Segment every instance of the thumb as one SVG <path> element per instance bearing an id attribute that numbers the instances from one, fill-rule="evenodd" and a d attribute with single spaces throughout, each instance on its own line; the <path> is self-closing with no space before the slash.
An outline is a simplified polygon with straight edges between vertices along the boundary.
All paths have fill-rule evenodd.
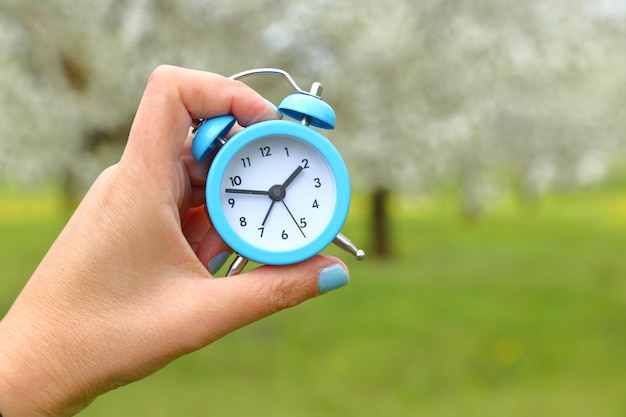
<path id="1" fill-rule="evenodd" d="M 349 275 L 348 270 L 344 263 L 337 258 L 329 256 L 319 255 L 298 264 L 282 266 L 272 266 L 266 265 L 241 275 L 229 278 L 211 281 L 219 288 L 220 309 L 218 314 L 224 327 L 220 333 L 222 335 L 284 309 L 300 304 L 306 300 L 344 286 L 349 283 Z"/>

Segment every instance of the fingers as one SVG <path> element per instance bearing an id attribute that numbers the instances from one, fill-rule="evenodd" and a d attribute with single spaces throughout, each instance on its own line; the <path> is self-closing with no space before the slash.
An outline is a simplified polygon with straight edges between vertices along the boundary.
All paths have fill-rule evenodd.
<path id="1" fill-rule="evenodd" d="M 193 131 L 190 129 L 184 144 L 181 160 L 184 166 L 190 182 L 191 190 L 190 207 L 196 207 L 205 204 L 205 188 L 207 175 L 214 156 L 214 154 L 210 156 L 200 163 L 196 161 L 191 152 L 191 146 L 193 139 Z"/>
<path id="2" fill-rule="evenodd" d="M 246 295 L 251 296 L 247 301 L 252 311 L 256 310 L 260 314 L 259 318 L 269 315 L 284 309 L 292 307 L 310 298 L 344 286 L 349 283 L 349 273 L 344 263 L 333 257 L 319 255 L 303 263 L 287 266 L 264 266 L 248 273 L 246 278 L 252 281 L 245 284 L 248 289 Z"/>
<path id="3" fill-rule="evenodd" d="M 204 316 L 209 322 L 205 325 L 214 327 L 219 324 L 218 333 L 212 335 L 211 339 L 220 337 L 238 328 L 279 311 L 296 305 L 316 296 L 344 286 L 349 283 L 348 269 L 339 259 L 328 256 L 319 255 L 301 263 L 284 266 L 262 266 L 252 271 L 235 277 L 206 281 L 206 289 L 212 294 L 206 296 L 221 302 L 211 304 L 205 302 L 205 308 L 213 309 Z"/>
<path id="4" fill-rule="evenodd" d="M 143 155 L 154 166 L 158 166 L 160 162 L 169 162 L 179 157 L 193 119 L 204 119 L 226 114 L 233 114 L 241 125 L 245 126 L 258 121 L 276 118 L 275 112 L 259 94 L 244 84 L 215 74 L 169 66 L 160 66 L 153 71 L 147 85 L 131 129 L 128 146 L 128 152 Z"/>
<path id="5" fill-rule="evenodd" d="M 230 254 L 230 249 L 220 237 L 212 226 L 206 213 L 206 210 L 203 206 L 190 209 L 187 214 L 182 225 L 183 233 L 190 246 L 202 264 L 209 269 L 209 272 L 213 274 L 220 268 Z"/>

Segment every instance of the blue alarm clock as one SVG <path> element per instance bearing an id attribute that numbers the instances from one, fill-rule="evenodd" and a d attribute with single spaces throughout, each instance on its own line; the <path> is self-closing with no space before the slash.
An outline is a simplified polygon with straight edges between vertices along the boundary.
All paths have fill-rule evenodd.
<path id="1" fill-rule="evenodd" d="M 226 275 L 230 276 L 240 272 L 249 260 L 262 264 L 281 265 L 297 263 L 316 255 L 333 242 L 360 260 L 366 255 L 340 232 L 348 213 L 351 195 L 350 179 L 346 166 L 339 152 L 327 138 L 313 128 L 334 129 L 336 120 L 334 109 L 320 98 L 321 83 L 314 83 L 309 93 L 301 90 L 289 74 L 279 69 L 256 69 L 237 74 L 229 78 L 239 79 L 258 74 L 282 75 L 296 91 L 281 102 L 277 110 L 288 119 L 258 122 L 239 131 L 227 140 L 225 138 L 235 123 L 235 118 L 230 114 L 203 121 L 196 129 L 192 144 L 192 154 L 199 163 L 218 150 L 209 169 L 206 184 L 206 203 L 211 222 L 222 239 L 233 249 L 237 256 Z"/>

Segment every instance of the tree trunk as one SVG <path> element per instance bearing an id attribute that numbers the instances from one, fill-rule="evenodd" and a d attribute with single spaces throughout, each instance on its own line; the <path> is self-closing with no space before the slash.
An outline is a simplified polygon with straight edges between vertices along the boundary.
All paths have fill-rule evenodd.
<path id="1" fill-rule="evenodd" d="M 385 189 L 377 189 L 373 192 L 372 199 L 372 232 L 374 255 L 380 258 L 388 258 L 391 254 L 392 251 L 391 246 L 389 216 L 387 208 L 387 204 L 389 195 L 389 190 Z"/>

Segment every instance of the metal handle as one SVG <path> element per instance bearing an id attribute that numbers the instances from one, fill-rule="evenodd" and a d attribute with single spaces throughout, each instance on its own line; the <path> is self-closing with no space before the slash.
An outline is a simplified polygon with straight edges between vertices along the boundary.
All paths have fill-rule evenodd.
<path id="1" fill-rule="evenodd" d="M 316 93 L 306 91 L 299 87 L 292 76 L 290 74 L 283 70 L 275 68 L 258 68 L 244 71 L 230 76 L 229 78 L 235 80 L 239 80 L 248 77 L 258 75 L 276 75 L 284 77 L 294 90 L 299 93 L 316 96 L 317 97 Z"/>

